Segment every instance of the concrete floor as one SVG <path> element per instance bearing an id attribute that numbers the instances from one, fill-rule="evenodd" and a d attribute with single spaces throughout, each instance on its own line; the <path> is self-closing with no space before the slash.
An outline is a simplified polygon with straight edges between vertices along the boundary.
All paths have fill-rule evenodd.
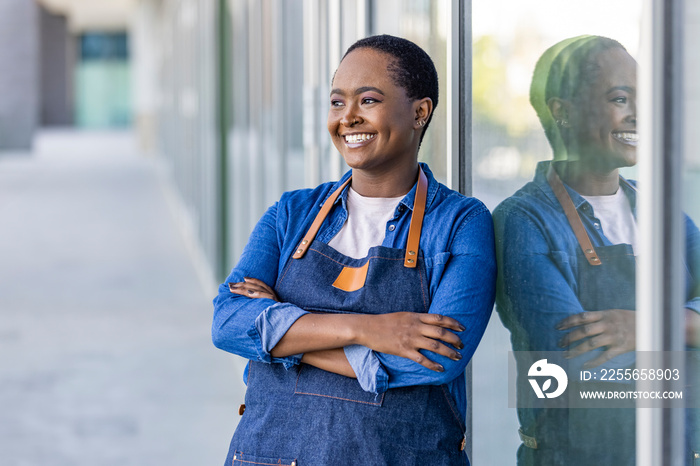
<path id="1" fill-rule="evenodd" d="M 55 131 L 39 133 L 32 153 L 0 154 L 0 464 L 8 466 L 222 465 L 244 393 L 240 379 L 241 361 L 214 348 L 209 337 L 215 284 L 196 273 L 196 260 L 174 220 L 175 197 L 155 160 L 138 154 L 130 133 L 87 133 Z"/>

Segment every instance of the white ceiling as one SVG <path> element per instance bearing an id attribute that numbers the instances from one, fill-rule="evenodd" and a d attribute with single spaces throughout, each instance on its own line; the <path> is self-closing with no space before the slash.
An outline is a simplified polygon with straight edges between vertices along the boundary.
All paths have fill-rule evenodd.
<path id="1" fill-rule="evenodd" d="M 52 13 L 65 15 L 68 19 L 69 27 L 73 32 L 80 32 L 88 30 L 124 30 L 130 22 L 130 18 L 138 0 L 36 0 Z"/>

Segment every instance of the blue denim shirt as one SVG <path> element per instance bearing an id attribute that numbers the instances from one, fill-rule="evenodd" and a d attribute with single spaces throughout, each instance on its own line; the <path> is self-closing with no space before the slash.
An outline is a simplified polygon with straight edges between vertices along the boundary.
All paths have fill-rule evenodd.
<path id="1" fill-rule="evenodd" d="M 584 311 L 577 297 L 578 284 L 575 257 L 580 247 L 560 205 L 546 179 L 550 162 L 539 162 L 534 180 L 504 201 L 494 211 L 494 217 L 499 268 L 497 306 L 502 321 L 510 331 L 514 351 L 562 351 L 556 344 L 566 332 L 555 330 L 555 325 L 564 318 Z M 700 313 L 700 233 L 690 218 L 685 216 L 686 236 L 686 307 Z M 592 207 L 583 197 L 567 186 L 568 191 L 594 247 L 611 246 Z M 636 191 L 630 184 L 620 183 L 621 187 L 628 198 L 636 218 Z"/>
<path id="2" fill-rule="evenodd" d="M 455 361 L 434 353 L 425 352 L 426 356 L 446 368 L 442 373 L 434 372 L 408 359 L 376 352 L 360 345 L 345 347 L 345 353 L 363 389 L 377 394 L 391 388 L 416 385 L 447 384 L 463 417 L 466 409 L 466 394 L 464 371 L 482 336 L 489 319 L 494 301 L 496 272 L 493 227 L 490 213 L 480 201 L 462 195 L 437 182 L 426 165 L 421 164 L 429 182 L 420 245 L 424 256 L 431 301 L 429 312 L 453 317 L 467 329 L 460 334 L 464 347 L 461 361 Z M 339 182 L 323 184 L 316 188 L 287 192 L 266 212 L 253 231 L 237 265 L 219 289 L 219 295 L 214 299 L 213 340 L 216 347 L 251 360 L 272 363 L 282 363 L 289 367 L 300 363 L 301 355 L 273 359 L 270 352 L 295 321 L 308 312 L 290 303 L 280 303 L 267 299 L 253 299 L 230 293 L 227 282 L 242 282 L 244 277 L 258 278 L 272 287 L 328 196 L 351 175 L 348 171 Z M 397 206 L 393 218 L 387 223 L 383 247 L 405 249 L 416 190 L 415 185 Z M 345 189 L 319 230 L 316 240 L 326 243 L 338 233 L 347 219 L 347 189 Z"/>

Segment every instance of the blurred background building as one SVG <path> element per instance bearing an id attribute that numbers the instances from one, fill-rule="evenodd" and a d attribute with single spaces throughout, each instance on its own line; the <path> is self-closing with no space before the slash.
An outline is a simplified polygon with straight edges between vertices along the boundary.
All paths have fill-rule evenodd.
<path id="1" fill-rule="evenodd" d="M 441 181 L 482 199 L 491 209 L 533 177 L 535 163 L 552 155 L 528 99 L 530 77 L 538 56 L 549 46 L 566 37 L 582 34 L 599 34 L 620 40 L 635 57 L 640 51 L 642 3 L 636 0 L 592 0 L 584 2 L 497 0 L 95 0 L 0 0 L 0 151 L 31 154 L 37 137 L 50 128 L 62 128 L 78 138 L 90 131 L 127 132 L 135 138 L 142 157 L 152 159 L 173 188 L 177 201 L 174 213 L 179 228 L 183 231 L 199 277 L 211 294 L 233 266 L 258 218 L 283 192 L 339 178 L 346 168 L 326 135 L 325 122 L 331 77 L 346 48 L 361 36 L 386 33 L 407 37 L 427 50 L 436 63 L 440 77 L 441 104 L 420 153 Z M 507 385 L 508 335 L 495 316 L 473 362 L 473 464 L 512 464 L 518 443 L 516 411 L 508 406 Z M 678 29 L 686 78 L 683 134 L 692 135 L 698 128 L 700 54 L 692 45 L 700 41 L 700 3 L 685 0 L 685 27 Z M 683 207 L 696 220 L 700 219 L 697 186 L 700 179 L 700 154 L 687 148 L 683 164 L 684 188 Z"/>

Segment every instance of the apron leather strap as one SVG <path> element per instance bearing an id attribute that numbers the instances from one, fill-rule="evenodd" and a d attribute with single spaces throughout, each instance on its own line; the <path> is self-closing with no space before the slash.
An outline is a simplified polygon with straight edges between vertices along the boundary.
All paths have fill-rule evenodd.
<path id="1" fill-rule="evenodd" d="M 426 205 L 428 180 L 421 167 L 419 165 L 419 176 L 414 203 L 414 208 L 412 214 L 404 262 L 404 266 L 410 268 L 416 267 L 423 219 Z M 297 248 L 292 258 L 297 259 L 304 257 L 311 243 L 314 239 L 321 225 L 330 211 L 333 205 L 340 194 L 350 182 L 351 178 L 344 182 L 324 203 L 309 229 Z"/>
<path id="2" fill-rule="evenodd" d="M 314 239 L 321 225 L 330 211 L 334 203 L 342 191 L 351 182 L 351 176 L 347 181 L 340 186 L 325 202 L 313 222 L 311 226 L 302 240 L 294 254 L 292 259 L 299 259 L 303 257 L 311 243 Z"/>
<path id="3" fill-rule="evenodd" d="M 427 197 L 427 187 L 428 183 L 427 178 L 419 165 L 419 176 L 417 188 L 414 201 L 414 208 L 412 214 L 404 261 L 404 266 L 410 268 L 415 268 L 417 264 L 417 259 L 419 248 L 420 238 Z"/>
<path id="4" fill-rule="evenodd" d="M 574 204 L 565 187 L 552 165 L 550 165 L 547 175 L 547 180 L 564 211 L 570 225 L 584 254 L 590 265 L 595 266 L 601 265 L 601 262 L 592 244 Z"/>

